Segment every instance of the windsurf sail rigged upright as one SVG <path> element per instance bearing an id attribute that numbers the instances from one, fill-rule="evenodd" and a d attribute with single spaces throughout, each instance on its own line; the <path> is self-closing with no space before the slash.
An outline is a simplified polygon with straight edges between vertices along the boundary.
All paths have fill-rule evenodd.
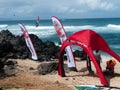
<path id="1" fill-rule="evenodd" d="M 52 21 L 54 25 L 54 26 L 59 37 L 60 37 L 61 43 L 63 43 L 63 41 L 67 40 L 67 36 L 62 24 L 58 18 L 54 16 L 52 17 Z M 75 67 L 76 65 L 74 60 L 74 56 L 73 55 L 71 46 L 67 46 L 65 50 L 67 55 L 67 59 L 68 67 Z"/>
<path id="2" fill-rule="evenodd" d="M 18 25 L 19 25 L 23 33 L 24 38 L 26 42 L 26 44 L 30 51 L 32 55 L 32 59 L 35 60 L 39 59 L 38 58 L 35 50 L 31 40 L 27 31 L 27 30 L 24 25 L 19 23 Z"/>
<path id="3" fill-rule="evenodd" d="M 40 17 L 38 15 L 36 22 L 36 27 L 38 27 L 40 22 Z"/>

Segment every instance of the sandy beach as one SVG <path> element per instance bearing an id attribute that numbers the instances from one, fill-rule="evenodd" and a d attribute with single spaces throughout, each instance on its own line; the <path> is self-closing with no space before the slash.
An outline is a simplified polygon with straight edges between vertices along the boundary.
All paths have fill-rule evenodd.
<path id="1" fill-rule="evenodd" d="M 88 71 L 86 69 L 86 61 L 76 61 L 78 72 L 74 72 L 72 71 L 66 74 L 67 77 L 60 77 L 57 73 L 55 74 L 39 75 L 35 74 L 35 71 L 37 67 L 40 63 L 41 62 L 34 61 L 27 59 L 25 60 L 17 60 L 18 64 L 19 72 L 14 76 L 12 76 L 0 79 L 0 86 L 8 87 L 12 87 L 8 89 L 6 88 L 2 89 L 5 90 L 74 90 L 74 85 L 102 85 L 99 80 L 99 77 L 94 75 L 89 75 Z M 115 67 L 115 73 L 117 73 L 115 77 L 109 78 L 111 77 L 107 77 L 108 82 L 109 82 L 111 87 L 120 87 L 119 85 L 120 77 L 120 72 L 119 67 L 120 69 L 120 65 L 117 61 L 117 63 Z M 106 64 L 104 61 L 101 64 L 103 70 L 105 70 Z M 96 74 L 96 71 L 92 63 L 92 68 Z M 30 69 L 31 67 L 35 69 L 31 70 Z"/>

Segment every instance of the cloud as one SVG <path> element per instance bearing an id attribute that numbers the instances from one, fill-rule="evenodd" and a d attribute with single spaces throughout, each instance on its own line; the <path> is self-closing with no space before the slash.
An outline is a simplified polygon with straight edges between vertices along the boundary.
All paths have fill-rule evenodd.
<path id="1" fill-rule="evenodd" d="M 112 2 L 109 0 L 103 0 L 105 1 L 101 0 L 78 0 L 76 1 L 80 4 L 78 5 L 82 5 L 85 9 L 86 10 L 92 10 L 90 11 L 95 10 L 109 10 L 107 11 L 112 10 L 118 9 L 117 8 L 117 7 L 113 2 L 112 0 Z"/>
<path id="2" fill-rule="evenodd" d="M 44 18 L 48 18 L 52 15 L 59 15 L 63 17 L 80 17 L 80 15 L 86 16 L 87 18 L 88 13 L 95 13 L 99 12 L 104 13 L 100 15 L 103 15 L 106 11 L 107 13 L 116 11 L 118 14 L 117 9 L 119 12 L 119 7 L 120 1 L 116 0 L 112 1 L 114 0 L 63 0 L 65 1 L 57 0 L 6 0 L 0 0 L 0 17 L 19 18 L 24 18 L 24 19 L 28 18 L 32 19 L 39 15 Z M 14 17 L 14 15 L 15 13 L 16 17 Z"/>
<path id="3" fill-rule="evenodd" d="M 94 5 L 93 6 L 91 5 L 92 8 L 95 9 L 107 10 L 110 11 L 108 10 L 113 10 L 117 9 L 117 6 L 114 5 L 114 3 L 107 1 L 99 0 L 95 0 L 95 5 L 93 2 Z"/>
<path id="4" fill-rule="evenodd" d="M 98 10 L 99 12 L 99 10 L 104 11 L 109 11 L 113 10 L 113 11 L 117 9 L 118 9 L 118 5 L 117 7 L 115 3 L 112 2 L 114 1 L 106 0 L 107 1 L 99 0 L 77 0 L 67 1 L 65 0 L 65 1 L 59 4 L 55 4 L 55 5 L 52 4 L 54 8 L 50 8 L 52 9 L 52 11 L 59 13 L 71 13 L 69 14 L 74 13 L 78 13 L 76 14 L 80 13 L 78 14 L 84 13 L 91 12 L 89 11 L 94 11 Z"/>

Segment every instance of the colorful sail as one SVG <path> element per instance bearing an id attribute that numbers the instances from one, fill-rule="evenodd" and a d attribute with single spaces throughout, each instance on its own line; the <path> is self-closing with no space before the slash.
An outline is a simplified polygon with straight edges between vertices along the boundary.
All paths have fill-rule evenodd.
<path id="1" fill-rule="evenodd" d="M 20 27 L 23 33 L 24 39 L 25 37 L 26 44 L 30 51 L 32 55 L 32 59 L 35 60 L 39 59 L 38 58 L 35 50 L 31 40 L 27 31 L 27 30 L 23 24 L 18 24 Z"/>
<path id="2" fill-rule="evenodd" d="M 67 38 L 67 36 L 62 24 L 61 23 L 59 19 L 57 17 L 53 16 L 52 19 L 52 23 L 53 21 L 54 26 L 59 37 L 60 37 L 61 42 L 62 44 L 64 40 L 65 41 Z M 73 55 L 71 46 L 67 46 L 65 50 L 67 55 L 68 67 L 75 67 L 76 65 L 75 66 L 74 56 Z"/>

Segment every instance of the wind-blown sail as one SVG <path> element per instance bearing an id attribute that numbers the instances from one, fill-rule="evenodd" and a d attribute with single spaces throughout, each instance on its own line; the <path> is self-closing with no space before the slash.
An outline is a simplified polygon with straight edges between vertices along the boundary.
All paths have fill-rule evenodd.
<path id="1" fill-rule="evenodd" d="M 40 22 L 40 17 L 38 15 L 36 22 L 36 27 L 38 27 Z"/>
<path id="2" fill-rule="evenodd" d="M 27 30 L 23 24 L 18 24 L 20 27 L 23 33 L 24 38 L 26 42 L 26 44 L 30 51 L 32 55 L 32 59 L 35 60 L 39 59 L 38 58 L 35 50 L 31 40 L 27 31 Z"/>

